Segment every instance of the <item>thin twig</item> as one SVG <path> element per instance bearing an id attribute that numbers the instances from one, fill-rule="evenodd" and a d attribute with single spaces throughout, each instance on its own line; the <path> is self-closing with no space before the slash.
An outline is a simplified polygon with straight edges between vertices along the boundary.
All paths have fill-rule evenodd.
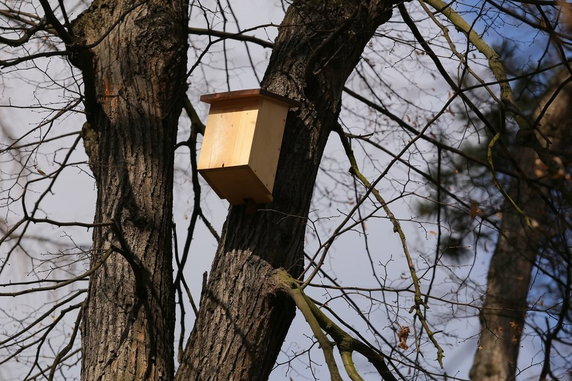
<path id="1" fill-rule="evenodd" d="M 414 312 L 419 319 L 423 327 L 426 331 L 431 341 L 437 350 L 437 360 L 442 368 L 443 362 L 444 352 L 442 348 L 435 338 L 433 333 L 426 320 L 426 319 L 421 307 L 428 308 L 424 301 L 420 285 L 420 281 L 417 275 L 413 260 L 408 248 L 405 234 L 399 222 L 380 193 L 367 179 L 360 171 L 349 142 L 339 124 L 335 124 L 334 130 L 338 133 L 346 154 L 350 162 L 352 174 L 367 188 L 380 204 L 393 225 L 393 231 L 398 234 L 407 263 L 415 292 L 414 303 L 409 312 Z"/>

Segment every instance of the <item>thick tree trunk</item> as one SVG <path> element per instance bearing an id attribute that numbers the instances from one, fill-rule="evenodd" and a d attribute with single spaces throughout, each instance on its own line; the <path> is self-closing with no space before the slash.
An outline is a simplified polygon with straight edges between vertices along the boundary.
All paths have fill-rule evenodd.
<path id="1" fill-rule="evenodd" d="M 289 8 L 282 24 L 263 84 L 266 89 L 301 102 L 301 106 L 291 111 L 288 117 L 274 191 L 274 201 L 253 215 L 245 213 L 245 207 L 233 207 L 227 219 L 208 283 L 201 300 L 199 314 L 184 353 L 176 380 L 263 380 L 267 379 L 294 315 L 294 307 L 291 301 L 278 293 L 272 279 L 273 270 L 282 266 L 295 276 L 299 276 L 303 261 L 303 243 L 308 211 L 317 170 L 332 123 L 337 121 L 340 108 L 343 85 L 356 64 L 365 45 L 380 24 L 390 17 L 391 2 L 371 1 L 336 0 L 328 2 L 314 1 L 295 1 Z"/>
<path id="2" fill-rule="evenodd" d="M 498 242 L 489 267 L 487 290 L 480 317 L 481 323 L 481 331 L 478 347 L 470 374 L 471 380 L 486 381 L 497 381 L 514 380 L 516 376 L 516 369 L 522 331 L 524 326 L 527 308 L 527 298 L 533 266 L 544 239 L 554 233 L 555 219 L 543 197 L 550 197 L 547 192 L 537 185 L 531 185 L 530 179 L 538 179 L 557 189 L 570 181 L 562 178 L 562 168 L 570 158 L 570 132 L 572 125 L 572 111 L 569 106 L 572 96 L 572 85 L 560 90 L 555 99 L 551 99 L 556 89 L 570 73 L 561 73 L 543 99 L 536 113 L 535 118 L 548 102 L 552 102 L 539 123 L 536 143 L 532 144 L 555 168 L 539 170 L 536 152 L 528 147 L 517 147 L 514 152 L 515 160 L 523 172 L 524 178 L 512 181 L 508 193 L 532 220 L 529 224 L 507 201 L 503 207 L 503 217 Z M 522 142 L 531 145 L 530 140 Z M 569 157 L 561 156 L 564 152 Z"/>
<path id="3" fill-rule="evenodd" d="M 187 6 L 185 0 L 140 2 L 97 0 L 73 24 L 73 33 L 78 44 L 70 47 L 77 54 L 70 58 L 83 72 L 87 121 L 82 132 L 90 166 L 95 176 L 98 191 L 95 222 L 111 224 L 94 229 L 93 237 L 92 263 L 96 263 L 107 253 L 112 253 L 102 267 L 90 277 L 89 292 L 83 311 L 82 336 L 82 380 L 170 380 L 174 373 L 173 335 L 174 327 L 174 300 L 171 245 L 173 162 L 177 123 L 185 90 Z"/>

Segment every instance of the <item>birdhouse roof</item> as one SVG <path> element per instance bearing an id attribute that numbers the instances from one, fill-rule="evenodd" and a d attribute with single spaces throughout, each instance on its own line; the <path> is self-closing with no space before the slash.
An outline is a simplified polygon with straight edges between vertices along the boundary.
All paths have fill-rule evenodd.
<path id="1" fill-rule="evenodd" d="M 265 98 L 283 103 L 291 107 L 295 107 L 299 105 L 299 102 L 290 99 L 271 92 L 264 89 L 252 89 L 233 91 L 228 92 L 207 94 L 200 97 L 201 101 L 206 103 L 213 104 L 221 102 L 226 102 L 232 100 L 237 100 L 242 99 L 246 100 L 250 98 Z"/>

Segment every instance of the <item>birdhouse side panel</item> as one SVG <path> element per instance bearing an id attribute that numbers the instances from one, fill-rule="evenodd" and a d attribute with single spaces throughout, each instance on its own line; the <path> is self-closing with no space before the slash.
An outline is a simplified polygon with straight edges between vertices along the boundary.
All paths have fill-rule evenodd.
<path id="1" fill-rule="evenodd" d="M 288 109 L 288 105 L 270 100 L 266 99 L 262 101 L 258 116 L 250 158 L 249 165 L 266 187 L 272 192 L 281 148 L 284 130 Z"/>
<path id="2" fill-rule="evenodd" d="M 234 104 L 226 105 L 212 105 L 208 117 L 198 164 L 198 169 L 218 168 L 248 164 L 258 114 L 258 110 L 256 102 L 249 102 L 248 104 L 238 105 Z"/>

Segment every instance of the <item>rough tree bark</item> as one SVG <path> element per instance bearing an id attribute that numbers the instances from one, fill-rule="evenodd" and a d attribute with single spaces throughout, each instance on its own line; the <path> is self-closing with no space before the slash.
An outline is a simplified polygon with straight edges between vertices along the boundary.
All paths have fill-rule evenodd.
<path id="1" fill-rule="evenodd" d="M 516 162 L 522 171 L 523 178 L 513 180 L 508 190 L 508 194 L 532 221 L 528 224 L 523 216 L 516 211 L 507 200 L 502 207 L 503 216 L 499 238 L 489 266 L 487 290 L 480 316 L 481 330 L 478 347 L 470 374 L 471 380 L 486 381 L 497 381 L 514 380 L 516 376 L 518 353 L 527 310 L 527 298 L 533 267 L 544 238 L 554 233 L 554 217 L 546 201 L 547 191 L 537 184 L 533 184 L 530 180 L 534 179 L 542 181 L 555 188 L 568 185 L 562 183 L 563 165 L 570 164 L 572 116 L 570 105 L 572 98 L 572 84 L 559 88 L 570 75 L 566 70 L 556 77 L 553 84 L 543 98 L 534 117 L 538 117 L 547 104 L 549 105 L 536 128 L 541 134 L 534 133 L 535 139 L 527 139 L 526 136 L 519 138 L 521 145 L 512 152 Z M 540 152 L 544 159 L 553 167 L 541 169 L 536 152 Z"/>
<path id="2" fill-rule="evenodd" d="M 294 276 L 299 276 L 303 262 L 303 239 L 312 192 L 318 167 L 331 125 L 337 121 L 340 108 L 343 85 L 359 59 L 364 47 L 378 27 L 390 17 L 392 4 L 388 1 L 372 0 L 368 1 L 337 0 L 328 2 L 314 1 L 293 1 L 282 23 L 262 86 L 269 90 L 300 102 L 301 106 L 289 112 L 274 191 L 274 201 L 253 215 L 245 213 L 245 208 L 240 206 L 232 208 L 227 219 L 206 288 L 203 293 L 196 322 L 184 352 L 176 380 L 267 380 L 294 314 L 293 302 L 278 292 L 272 276 L 275 268 L 284 267 Z"/>
<path id="3" fill-rule="evenodd" d="M 82 130 L 85 146 L 98 189 L 95 222 L 110 224 L 93 229 L 92 263 L 97 263 L 105 253 L 112 253 L 103 266 L 90 277 L 89 293 L 83 309 L 82 336 L 82 380 L 170 380 L 174 373 L 173 335 L 174 329 L 174 301 L 171 244 L 173 164 L 177 123 L 184 94 L 187 42 L 187 5 L 185 0 L 132 2 L 128 0 L 97 0 L 72 23 L 71 36 L 67 40 L 72 62 L 82 70 L 85 88 L 85 109 L 87 121 Z"/>

